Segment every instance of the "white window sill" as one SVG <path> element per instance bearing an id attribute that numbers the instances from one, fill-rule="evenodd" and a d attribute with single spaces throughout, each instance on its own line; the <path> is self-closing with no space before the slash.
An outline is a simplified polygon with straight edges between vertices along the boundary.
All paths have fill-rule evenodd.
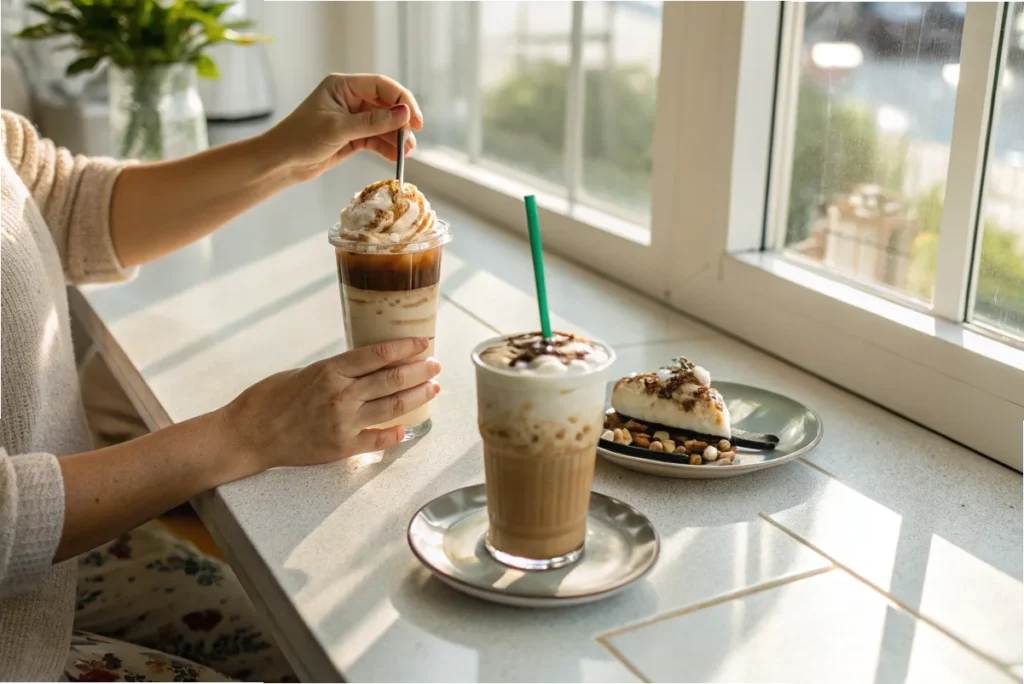
<path id="1" fill-rule="evenodd" d="M 969 325 L 957 324 L 911 308 L 804 268 L 780 255 L 768 252 L 753 252 L 730 255 L 727 259 L 743 271 L 745 267 L 753 267 L 764 273 L 782 279 L 776 289 L 784 296 L 801 295 L 809 313 L 824 321 L 834 318 L 837 314 L 821 311 L 824 297 L 846 305 L 861 313 L 875 317 L 876 321 L 865 320 L 860 336 L 878 341 L 884 336 L 886 347 L 893 348 L 893 334 L 905 333 L 906 342 L 918 345 L 935 342 L 935 356 L 922 355 L 919 346 L 907 351 L 918 361 L 968 382 L 978 381 L 977 373 L 987 371 L 1001 374 L 1004 382 L 995 384 L 1005 391 L 999 393 L 1024 405 L 1024 351 L 973 330 Z M 985 366 L 956 367 L 971 362 L 970 357 L 963 357 L 955 364 L 942 353 L 967 353 L 977 357 L 974 361 Z M 797 293 L 791 286 L 799 287 L 802 292 Z M 847 315 L 848 311 L 839 311 L 839 315 Z M 820 311 L 812 310 L 816 303 Z M 1015 377 L 1020 383 L 1010 381 Z"/>
<path id="2" fill-rule="evenodd" d="M 708 309 L 696 303 L 694 313 L 731 331 L 747 341 L 1020 471 L 1024 465 L 1024 352 L 971 329 L 902 306 L 878 296 L 807 270 L 780 256 L 769 253 L 744 253 L 724 257 L 718 282 L 725 307 L 732 318 L 705 313 Z"/>

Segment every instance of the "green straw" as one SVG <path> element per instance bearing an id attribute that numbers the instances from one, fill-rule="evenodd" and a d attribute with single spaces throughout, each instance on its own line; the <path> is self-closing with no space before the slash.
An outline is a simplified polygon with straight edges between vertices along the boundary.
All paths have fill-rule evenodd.
<path id="1" fill-rule="evenodd" d="M 542 244 L 536 200 L 532 194 L 524 197 L 525 202 L 537 296 L 543 339 L 553 339 L 550 321 L 547 299 L 543 260 Z"/>

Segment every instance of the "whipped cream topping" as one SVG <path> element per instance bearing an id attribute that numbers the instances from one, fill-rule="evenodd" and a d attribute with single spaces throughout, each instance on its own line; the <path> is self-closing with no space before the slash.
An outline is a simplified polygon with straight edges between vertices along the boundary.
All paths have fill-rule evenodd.
<path id="1" fill-rule="evenodd" d="M 353 196 L 348 206 L 343 209 L 340 216 L 340 236 L 345 239 L 378 244 L 399 244 L 428 237 L 436 232 L 438 224 L 436 215 L 427 199 L 414 185 L 407 183 L 401 186 L 397 180 L 385 180 L 371 184 Z"/>
<path id="2" fill-rule="evenodd" d="M 581 337 L 567 333 L 555 332 L 552 339 L 547 340 L 538 332 L 510 336 L 478 353 L 480 361 L 489 366 L 513 370 L 528 374 L 542 375 L 581 374 L 592 372 L 607 364 L 610 355 L 603 346 Z"/>

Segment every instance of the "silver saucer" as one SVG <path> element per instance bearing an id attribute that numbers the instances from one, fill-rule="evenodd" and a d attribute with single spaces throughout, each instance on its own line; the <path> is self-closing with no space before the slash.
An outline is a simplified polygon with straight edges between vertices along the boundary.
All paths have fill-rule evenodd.
<path id="1" fill-rule="evenodd" d="M 408 542 L 413 552 L 437 577 L 457 590 L 488 601 L 520 607 L 542 608 L 571 606 L 595 601 L 615 594 L 646 575 L 657 559 L 661 545 L 652 523 L 631 505 L 592 491 L 584 555 L 576 563 L 554 570 L 528 571 L 514 569 L 497 562 L 484 547 L 488 522 L 484 484 L 479 484 L 452 491 L 431 501 L 413 516 L 408 529 Z"/>

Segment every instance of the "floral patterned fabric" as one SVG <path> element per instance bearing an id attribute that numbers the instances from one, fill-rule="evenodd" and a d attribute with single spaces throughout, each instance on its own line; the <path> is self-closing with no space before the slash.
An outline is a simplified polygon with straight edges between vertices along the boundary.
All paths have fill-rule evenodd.
<path id="1" fill-rule="evenodd" d="M 152 682 L 156 681 L 205 682 L 234 681 L 211 669 L 188 660 L 149 650 L 130 643 L 110 639 L 86 632 L 76 632 L 72 635 L 71 648 L 65 668 L 68 680 L 83 682 Z"/>
<path id="2" fill-rule="evenodd" d="M 70 681 L 226 681 L 233 679 L 252 681 L 295 681 L 295 677 L 228 566 L 199 552 L 194 546 L 175 537 L 164 525 L 154 521 L 80 557 L 74 637 L 65 670 Z"/>

